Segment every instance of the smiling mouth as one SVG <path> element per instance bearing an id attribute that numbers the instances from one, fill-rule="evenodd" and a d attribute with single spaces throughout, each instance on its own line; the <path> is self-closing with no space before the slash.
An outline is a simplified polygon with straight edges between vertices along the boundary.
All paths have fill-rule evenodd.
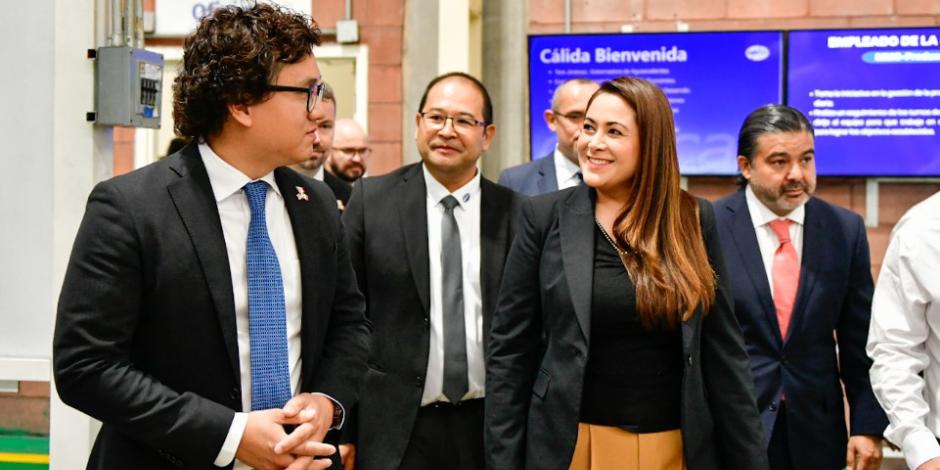
<path id="1" fill-rule="evenodd" d="M 601 166 L 609 164 L 613 162 L 610 160 L 606 160 L 598 159 L 590 157 L 587 157 L 588 162 L 594 165 L 601 165 Z"/>

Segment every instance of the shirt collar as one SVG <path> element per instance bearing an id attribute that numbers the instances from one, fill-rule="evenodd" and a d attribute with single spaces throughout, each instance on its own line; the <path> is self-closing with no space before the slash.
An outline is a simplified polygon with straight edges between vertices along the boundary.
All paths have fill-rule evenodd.
<path id="1" fill-rule="evenodd" d="M 799 206 L 785 216 L 779 216 L 766 206 L 756 195 L 749 184 L 745 189 L 745 195 L 752 222 L 754 227 L 760 227 L 778 219 L 788 219 L 802 226 L 805 218 L 805 203 Z"/>
<path id="2" fill-rule="evenodd" d="M 553 156 L 556 174 L 559 181 L 566 181 L 575 176 L 576 173 L 580 172 L 580 166 L 572 162 L 562 154 L 556 145 Z"/>
<path id="3" fill-rule="evenodd" d="M 442 199 L 448 195 L 453 195 L 457 200 L 460 206 L 462 207 L 469 203 L 480 191 L 480 182 L 481 175 L 479 170 L 477 170 L 475 176 L 463 186 L 452 193 L 432 176 L 428 171 L 425 165 L 422 162 L 422 169 L 425 181 L 428 198 L 435 204 L 439 204 Z"/>
<path id="4" fill-rule="evenodd" d="M 243 173 L 218 156 L 207 143 L 203 142 L 198 145 L 198 149 L 206 169 L 216 202 L 220 202 L 235 193 L 241 191 L 246 184 L 253 181 Z M 280 192 L 272 171 L 257 180 L 264 180 L 280 197 Z"/>
<path id="5" fill-rule="evenodd" d="M 324 166 L 322 163 L 321 165 L 317 170 L 313 176 L 313 179 L 320 181 L 324 181 Z"/>

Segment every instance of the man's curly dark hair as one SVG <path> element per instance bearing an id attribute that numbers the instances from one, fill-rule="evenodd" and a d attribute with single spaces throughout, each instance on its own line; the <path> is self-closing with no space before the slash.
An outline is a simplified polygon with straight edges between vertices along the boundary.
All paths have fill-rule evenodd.
<path id="1" fill-rule="evenodd" d="M 316 24 L 308 17 L 268 3 L 259 3 L 249 7 L 228 6 L 219 8 L 202 20 L 196 31 L 185 40 L 183 64 L 173 86 L 174 94 L 173 114 L 176 134 L 191 139 L 205 138 L 220 131 L 228 115 L 227 104 L 256 104 L 268 98 L 270 94 L 266 87 L 274 82 L 283 65 L 299 62 L 312 52 L 313 46 L 320 44 L 320 35 Z"/>

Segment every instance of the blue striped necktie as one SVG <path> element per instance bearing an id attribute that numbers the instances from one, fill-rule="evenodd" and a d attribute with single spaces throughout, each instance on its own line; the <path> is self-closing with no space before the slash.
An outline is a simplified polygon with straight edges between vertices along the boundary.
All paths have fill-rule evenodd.
<path id="1" fill-rule="evenodd" d="M 290 378 L 288 364 L 286 313 L 282 278 L 278 258 L 268 234 L 265 213 L 265 203 L 268 186 L 263 180 L 245 184 L 244 189 L 251 211 L 251 217 L 247 240 L 248 307 L 252 390 L 251 410 L 282 408 L 291 397 Z"/>

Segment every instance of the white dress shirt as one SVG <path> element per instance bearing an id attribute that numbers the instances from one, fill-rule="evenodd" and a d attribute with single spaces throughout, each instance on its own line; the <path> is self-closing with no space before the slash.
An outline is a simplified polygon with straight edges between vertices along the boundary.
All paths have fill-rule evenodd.
<path id="1" fill-rule="evenodd" d="M 463 399 L 480 398 L 484 396 L 485 363 L 483 345 L 485 340 L 483 328 L 481 285 L 481 195 L 479 170 L 470 182 L 452 193 L 437 181 L 422 164 L 426 187 L 430 292 L 430 344 L 426 379 L 421 402 L 422 406 L 439 401 L 448 401 L 443 392 L 444 346 L 444 336 L 442 320 L 442 248 L 441 231 L 444 209 L 440 201 L 448 195 L 453 195 L 458 202 L 453 211 L 460 235 L 465 328 L 469 388 Z"/>
<path id="2" fill-rule="evenodd" d="M 324 181 L 324 173 L 325 169 L 323 164 L 320 165 L 317 170 L 312 177 L 314 179 L 320 181 Z"/>
<path id="3" fill-rule="evenodd" d="M 560 190 L 580 185 L 583 180 L 577 176 L 581 170 L 578 164 L 572 162 L 562 154 L 556 145 L 553 155 L 556 177 L 557 188 Z"/>
<path id="4" fill-rule="evenodd" d="M 206 144 L 202 143 L 199 148 L 217 204 L 231 272 L 234 301 L 243 410 L 251 410 L 251 395 L 252 391 L 248 310 L 247 239 L 251 213 L 247 198 L 242 188 L 252 180 L 222 159 Z M 290 219 L 272 172 L 259 179 L 269 184 L 265 205 L 265 212 L 268 234 L 278 258 L 283 283 L 285 304 L 289 367 L 292 395 L 296 394 L 300 384 L 301 358 L 301 283 L 300 266 Z M 247 413 L 237 413 L 215 462 L 216 466 L 225 466 L 233 460 L 247 423 Z M 248 468 L 239 462 L 236 462 L 236 469 Z"/>
<path id="5" fill-rule="evenodd" d="M 787 219 L 791 221 L 789 228 L 790 238 L 797 254 L 797 261 L 801 264 L 803 241 L 803 231 L 805 216 L 805 204 L 802 204 L 783 217 L 777 215 L 759 200 L 752 190 L 749 184 L 744 191 L 748 208 L 754 228 L 767 278 L 769 285 L 773 292 L 773 261 L 774 255 L 780 244 L 778 237 L 770 226 L 770 222 L 780 219 Z"/>
<path id="6" fill-rule="evenodd" d="M 870 375 L 873 390 L 889 419 L 889 425 L 884 434 L 887 439 L 902 448 L 908 467 L 914 468 L 931 459 L 940 456 L 940 448 L 935 437 L 940 435 L 940 192 L 909 209 L 894 228 L 874 293 L 867 351 L 873 362 Z"/>

